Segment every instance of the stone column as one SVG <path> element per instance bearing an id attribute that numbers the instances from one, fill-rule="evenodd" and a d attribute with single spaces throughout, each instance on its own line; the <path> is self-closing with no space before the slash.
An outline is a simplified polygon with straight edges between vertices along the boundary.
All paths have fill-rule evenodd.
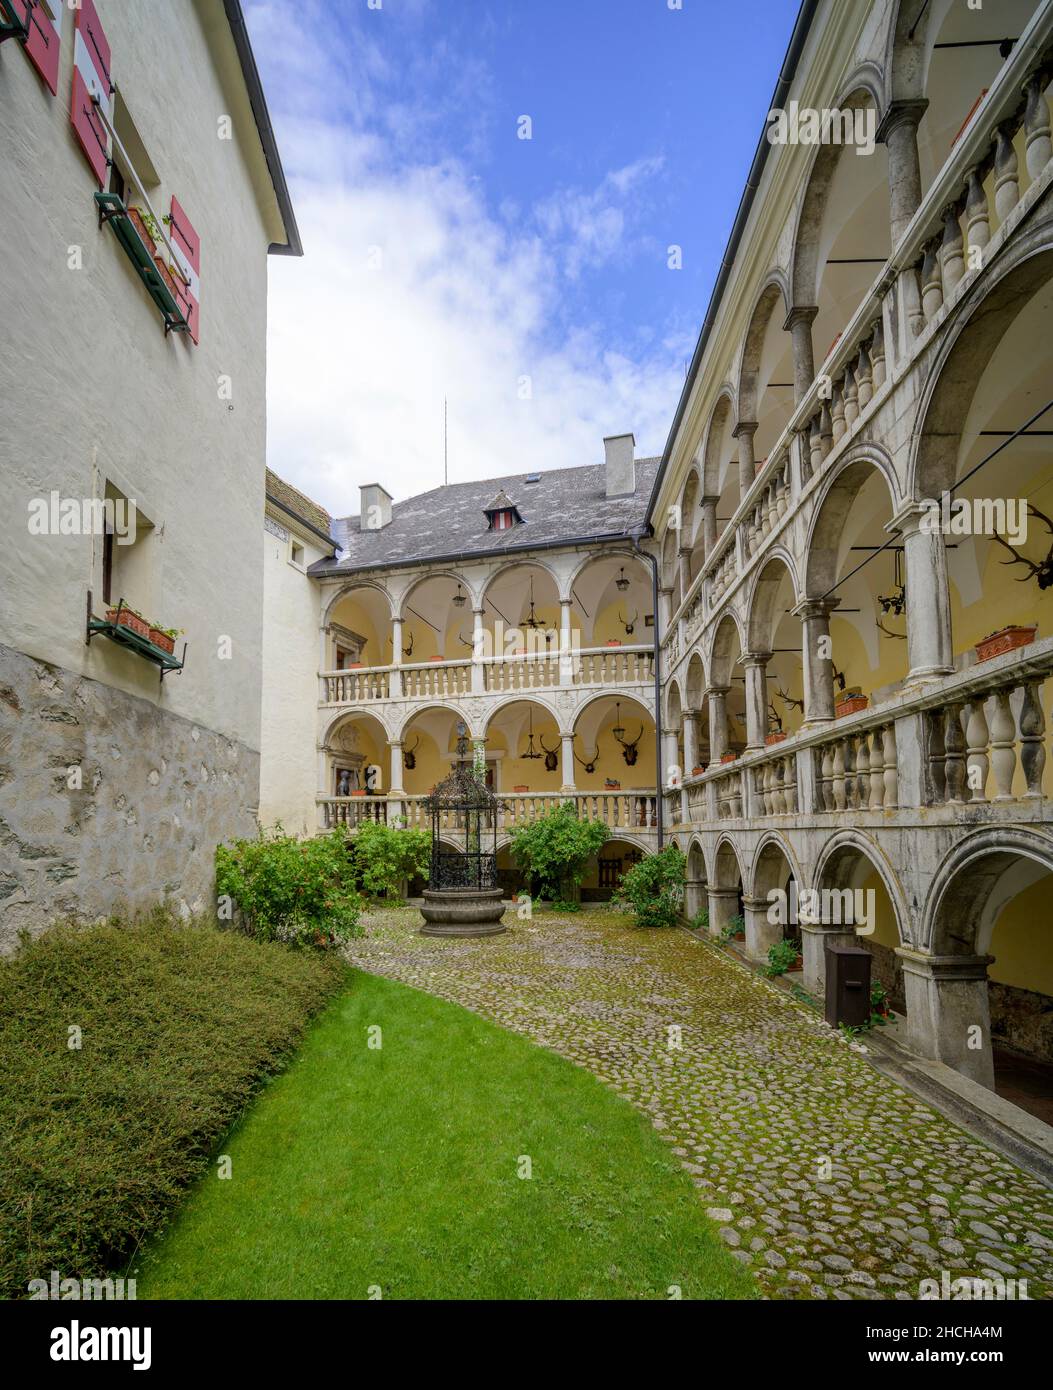
<path id="1" fill-rule="evenodd" d="M 717 533 L 717 518 L 716 511 L 719 498 L 715 495 L 704 495 L 701 502 L 703 547 L 704 559 L 708 559 L 711 554 L 716 543 Z"/>
<path id="2" fill-rule="evenodd" d="M 328 797 L 334 793 L 330 785 L 329 762 L 329 753 L 324 744 L 318 746 L 317 767 L 317 797 L 322 798 Z M 320 831 L 326 829 L 325 816 L 325 807 L 319 803 L 317 807 L 317 826 Z"/>
<path id="3" fill-rule="evenodd" d="M 738 907 L 738 888 L 716 888 L 709 885 L 708 890 L 709 930 L 711 935 L 718 936 L 736 914 Z"/>
<path id="4" fill-rule="evenodd" d="M 691 552 L 690 548 L 681 548 L 678 553 L 679 574 L 682 598 L 687 595 L 691 583 L 690 560 Z"/>
<path id="5" fill-rule="evenodd" d="M 402 647 L 403 641 L 402 633 L 403 621 L 401 617 L 397 616 L 392 619 L 392 665 L 397 668 L 402 665 L 403 657 Z M 403 694 L 402 674 L 400 670 L 396 670 L 391 673 L 389 688 L 389 697 L 395 699 L 401 698 Z"/>
<path id="6" fill-rule="evenodd" d="M 721 758 L 728 748 L 728 737 L 726 703 L 726 697 L 729 687 L 725 686 L 711 686 L 706 693 L 709 704 L 710 756 L 710 766 L 719 765 Z"/>
<path id="7" fill-rule="evenodd" d="M 739 480 L 740 502 L 745 498 L 753 485 L 756 474 L 754 451 L 754 436 L 758 426 L 756 422 L 740 421 L 734 428 L 732 435 L 739 443 Z"/>
<path id="8" fill-rule="evenodd" d="M 696 711 L 685 711 L 683 715 L 684 777 L 689 777 L 698 761 Z"/>
<path id="9" fill-rule="evenodd" d="M 486 650 L 485 645 L 484 610 L 481 606 L 473 609 L 473 644 L 471 678 L 471 690 L 473 694 L 481 694 L 485 692 L 485 665 L 482 658 Z"/>
<path id="10" fill-rule="evenodd" d="M 747 739 L 747 752 L 764 748 L 768 721 L 766 667 L 772 653 L 745 653 L 741 660 L 745 670 Z"/>
<path id="11" fill-rule="evenodd" d="M 658 620 L 660 624 L 660 631 L 663 638 L 668 632 L 672 608 L 672 587 L 664 587 L 659 589 L 659 611 Z"/>
<path id="12" fill-rule="evenodd" d="M 830 615 L 840 599 L 805 599 L 791 611 L 801 619 L 804 693 L 804 710 L 803 727 L 813 726 L 834 719 L 833 670 L 831 657 L 820 654 L 820 646 L 829 651 L 829 625 Z"/>
<path id="13" fill-rule="evenodd" d="M 753 961 L 766 961 L 769 947 L 784 938 L 782 923 L 770 921 L 768 916 L 770 905 L 766 899 L 756 898 L 744 898 L 744 908 L 746 943 L 746 953 Z"/>
<path id="14" fill-rule="evenodd" d="M 704 879 L 697 879 L 687 878 L 685 885 L 684 914 L 689 923 L 703 907 L 708 907 L 705 897 L 706 883 Z"/>
<path id="15" fill-rule="evenodd" d="M 573 744 L 573 733 L 561 733 L 561 771 L 562 781 L 561 792 L 571 794 L 576 792 Z"/>
<path id="16" fill-rule="evenodd" d="M 403 744 L 401 740 L 389 740 L 388 745 L 390 752 L 390 778 L 389 787 L 391 795 L 402 794 L 404 790 L 403 785 Z"/>
<path id="17" fill-rule="evenodd" d="M 949 591 L 944 540 L 941 531 L 922 526 L 922 520 L 930 514 L 918 504 L 911 502 L 884 528 L 891 534 L 900 533 L 904 549 L 904 581 L 907 597 L 906 611 L 909 667 L 908 683 L 924 681 L 953 671 Z"/>
<path id="18" fill-rule="evenodd" d="M 564 686 L 573 684 L 574 667 L 572 651 L 572 635 L 571 616 L 572 598 L 560 599 L 561 614 L 560 619 L 560 634 L 559 685 Z"/>
<path id="19" fill-rule="evenodd" d="M 817 306 L 799 306 L 790 310 L 784 324 L 784 330 L 791 333 L 794 367 L 795 404 L 799 404 L 807 395 L 815 375 L 813 346 L 811 326 L 818 313 Z"/>
<path id="20" fill-rule="evenodd" d="M 670 775 L 674 767 L 679 767 L 682 779 L 683 769 L 680 763 L 680 756 L 678 740 L 675 731 L 664 730 L 663 735 L 663 771 L 666 790 L 670 787 Z"/>
<path id="21" fill-rule="evenodd" d="M 922 194 L 917 135 L 918 125 L 929 103 L 923 99 L 892 102 L 878 128 L 877 140 L 887 145 L 890 207 L 891 246 L 895 249 L 920 205 Z"/>
<path id="22" fill-rule="evenodd" d="M 994 1077 L 987 981 L 987 968 L 994 958 L 987 956 L 933 956 L 900 946 L 896 952 L 902 959 L 907 1019 L 907 1038 L 909 1047 L 922 1056 L 944 1063 L 981 1085 L 994 1090 Z"/>

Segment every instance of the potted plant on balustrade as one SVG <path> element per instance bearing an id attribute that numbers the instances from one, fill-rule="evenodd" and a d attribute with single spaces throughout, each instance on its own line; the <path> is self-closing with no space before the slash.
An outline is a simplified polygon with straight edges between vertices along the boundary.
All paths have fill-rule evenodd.
<path id="1" fill-rule="evenodd" d="M 151 624 L 139 611 L 125 604 L 122 599 L 118 604 L 108 607 L 106 611 L 106 621 L 114 625 L 127 627 L 138 635 L 150 640 Z"/>
<path id="2" fill-rule="evenodd" d="M 166 627 L 154 622 L 150 622 L 149 639 L 155 645 L 170 655 L 174 653 L 175 640 L 182 635 L 184 630 Z"/>
<path id="3" fill-rule="evenodd" d="M 835 703 L 835 717 L 840 718 L 864 710 L 868 707 L 868 696 L 864 695 L 858 685 L 839 691 Z"/>
<path id="4" fill-rule="evenodd" d="M 1035 640 L 1038 625 L 1008 625 L 984 637 L 974 645 L 978 662 L 983 662 L 1029 644 Z"/>

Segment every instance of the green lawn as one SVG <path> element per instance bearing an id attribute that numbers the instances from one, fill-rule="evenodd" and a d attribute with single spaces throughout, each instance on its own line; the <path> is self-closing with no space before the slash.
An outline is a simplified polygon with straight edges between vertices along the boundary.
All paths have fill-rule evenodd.
<path id="1" fill-rule="evenodd" d="M 350 987 L 314 1023 L 292 1065 L 272 1083 L 220 1148 L 233 1160 L 230 1179 L 209 1176 L 193 1190 L 168 1234 L 138 1261 L 140 1298 L 368 1298 L 438 1299 L 667 1298 L 676 1284 L 685 1298 L 757 1297 L 757 1286 L 724 1249 L 687 1176 L 643 1117 L 586 1072 L 452 1004 L 373 976 L 356 974 Z M 370 1026 L 382 1028 L 382 1048 L 366 1046 Z M 530 1179 L 517 1175 L 524 1154 L 533 1165 Z"/>

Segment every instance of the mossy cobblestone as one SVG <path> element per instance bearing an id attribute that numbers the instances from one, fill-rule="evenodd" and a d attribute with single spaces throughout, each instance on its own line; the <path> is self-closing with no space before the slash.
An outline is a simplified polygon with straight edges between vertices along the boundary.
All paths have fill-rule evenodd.
<path id="1" fill-rule="evenodd" d="M 732 960 L 720 949 L 681 930 L 638 931 L 626 919 L 606 910 L 514 920 L 507 935 L 477 940 L 442 940 L 419 936 L 419 913 L 404 909 L 373 912 L 346 952 L 352 964 L 462 1005 L 588 1069 L 645 1113 L 690 1174 L 723 1240 L 771 1298 L 917 1299 L 922 1279 L 999 1276 L 1026 1280 L 1029 1298 L 1053 1297 L 1053 1192 L 877 1071 L 808 1007 Z"/>

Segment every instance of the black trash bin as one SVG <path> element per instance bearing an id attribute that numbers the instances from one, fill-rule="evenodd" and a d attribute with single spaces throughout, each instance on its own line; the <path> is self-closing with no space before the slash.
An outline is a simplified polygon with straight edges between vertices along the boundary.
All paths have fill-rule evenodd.
<path id="1" fill-rule="evenodd" d="M 863 948 L 842 944 L 828 943 L 826 947 L 826 976 L 825 1017 L 828 1024 L 835 1027 L 843 1023 L 853 1027 L 860 1027 L 869 1020 L 871 1011 L 871 954 Z"/>

